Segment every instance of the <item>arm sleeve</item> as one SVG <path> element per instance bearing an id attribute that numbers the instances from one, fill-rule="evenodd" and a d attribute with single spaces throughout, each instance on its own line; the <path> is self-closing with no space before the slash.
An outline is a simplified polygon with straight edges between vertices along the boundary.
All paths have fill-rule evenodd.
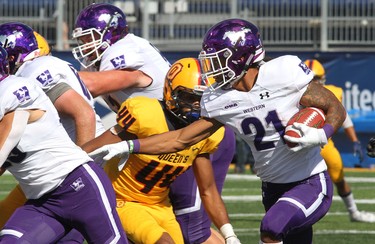
<path id="1" fill-rule="evenodd" d="M 10 132 L 4 143 L 1 148 L 0 153 L 0 167 L 1 167 L 8 157 L 10 153 L 20 140 L 26 127 L 30 115 L 28 111 L 22 110 L 16 110 L 14 116 Z"/>
<path id="2" fill-rule="evenodd" d="M 46 92 L 47 96 L 49 97 L 53 104 L 62 94 L 64 94 L 67 90 L 72 89 L 71 86 L 66 83 L 62 82 L 58 84 L 51 89 Z"/>

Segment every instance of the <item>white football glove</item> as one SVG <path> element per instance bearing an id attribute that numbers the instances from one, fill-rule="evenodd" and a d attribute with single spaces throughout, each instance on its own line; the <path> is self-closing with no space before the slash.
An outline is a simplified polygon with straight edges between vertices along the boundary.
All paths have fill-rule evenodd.
<path id="1" fill-rule="evenodd" d="M 241 244 L 240 240 L 237 237 L 234 232 L 232 225 L 229 223 L 225 224 L 220 228 L 220 231 L 225 240 L 225 243 L 228 244 Z"/>
<path id="2" fill-rule="evenodd" d="M 121 158 L 120 162 L 119 163 L 119 170 L 122 170 L 123 166 L 124 166 L 129 155 L 129 147 L 127 141 L 122 141 L 117 143 L 105 145 L 87 154 L 93 158 L 94 158 L 97 162 L 98 158 L 102 158 L 105 162 L 111 159 L 116 156 Z"/>
<path id="3" fill-rule="evenodd" d="M 304 148 L 308 148 L 316 146 L 323 146 L 328 143 L 327 142 L 327 137 L 324 130 L 312 127 L 310 127 L 301 123 L 293 123 L 293 128 L 300 131 L 301 137 L 299 138 L 284 135 L 284 139 L 288 141 L 293 143 L 297 143 L 297 146 L 290 148 L 291 151 L 296 152 Z"/>
<path id="4" fill-rule="evenodd" d="M 241 244 L 240 240 L 236 237 L 238 236 L 233 236 L 226 238 L 225 241 L 226 244 Z"/>

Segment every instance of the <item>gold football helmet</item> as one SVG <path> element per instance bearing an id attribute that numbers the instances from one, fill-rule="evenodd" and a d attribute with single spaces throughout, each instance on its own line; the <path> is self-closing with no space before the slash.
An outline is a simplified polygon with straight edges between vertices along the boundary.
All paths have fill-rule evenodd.
<path id="1" fill-rule="evenodd" d="M 192 58 L 184 58 L 175 62 L 170 68 L 165 78 L 164 92 L 163 95 L 166 107 L 173 115 L 187 123 L 191 123 L 200 118 L 200 99 L 204 91 L 207 87 L 202 80 L 201 69 L 198 59 Z"/>
<path id="2" fill-rule="evenodd" d="M 314 77 L 313 79 L 318 81 L 320 84 L 324 85 L 326 80 L 325 71 L 324 67 L 323 66 L 318 60 L 314 59 L 308 59 L 307 61 L 306 59 L 304 63 L 308 66 L 306 67 L 310 68 L 313 72 L 314 73 Z"/>

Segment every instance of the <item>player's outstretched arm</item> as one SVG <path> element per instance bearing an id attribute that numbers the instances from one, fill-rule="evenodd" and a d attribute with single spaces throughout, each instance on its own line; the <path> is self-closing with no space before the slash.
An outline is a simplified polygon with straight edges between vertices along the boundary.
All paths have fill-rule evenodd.
<path id="1" fill-rule="evenodd" d="M 193 168 L 199 190 L 202 201 L 204 205 L 205 209 L 215 226 L 219 229 L 221 234 L 224 238 L 226 243 L 236 244 L 240 244 L 240 242 L 235 234 L 232 226 L 230 223 L 227 211 L 224 203 L 222 199 L 220 194 L 217 189 L 211 162 L 208 154 L 201 154 L 194 160 Z"/>
<path id="2" fill-rule="evenodd" d="M 221 123 L 213 119 L 206 118 L 202 118 L 183 128 L 175 131 L 172 131 L 136 140 L 134 142 L 135 147 L 132 153 L 156 154 L 160 154 L 176 152 L 184 149 L 195 144 L 200 141 L 207 138 L 217 131 L 222 125 Z"/>
<path id="3" fill-rule="evenodd" d="M 109 144 L 117 143 L 122 141 L 122 140 L 118 134 L 116 133 L 114 128 L 111 128 L 106 131 L 99 136 L 93 139 L 86 143 L 82 146 L 82 149 L 88 153 L 89 153 L 99 148 Z M 120 126 L 116 125 L 115 127 L 117 128 Z"/>
<path id="4" fill-rule="evenodd" d="M 80 71 L 78 72 L 81 78 L 91 93 L 95 97 L 112 92 L 113 92 L 133 87 L 147 87 L 152 81 L 152 79 L 141 71 L 137 70 L 123 69 L 125 70 L 110 70 L 97 72 L 87 71 Z"/>
<path id="5" fill-rule="evenodd" d="M 115 156 L 123 156 L 129 153 L 139 153 L 155 155 L 176 152 L 184 149 L 210 136 L 222 126 L 221 122 L 211 119 L 203 118 L 181 129 L 139 139 L 131 140 L 123 137 L 123 141 L 110 144 L 106 143 L 99 147 L 91 147 L 89 150 L 86 146 L 85 149 L 91 157 L 95 157 L 101 154 L 107 160 Z"/>

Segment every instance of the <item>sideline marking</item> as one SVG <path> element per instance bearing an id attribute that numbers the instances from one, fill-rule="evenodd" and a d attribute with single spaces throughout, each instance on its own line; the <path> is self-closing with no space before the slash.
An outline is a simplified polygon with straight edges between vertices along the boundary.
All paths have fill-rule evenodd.
<path id="1" fill-rule="evenodd" d="M 231 202 L 235 201 L 248 202 L 262 201 L 262 197 L 259 195 L 250 195 L 236 196 L 232 196 L 228 195 L 226 196 L 222 196 L 222 198 L 224 201 Z M 357 203 L 366 204 L 375 204 L 375 199 L 355 199 L 356 204 Z M 333 201 L 342 201 L 341 197 L 337 196 L 333 196 Z"/>

